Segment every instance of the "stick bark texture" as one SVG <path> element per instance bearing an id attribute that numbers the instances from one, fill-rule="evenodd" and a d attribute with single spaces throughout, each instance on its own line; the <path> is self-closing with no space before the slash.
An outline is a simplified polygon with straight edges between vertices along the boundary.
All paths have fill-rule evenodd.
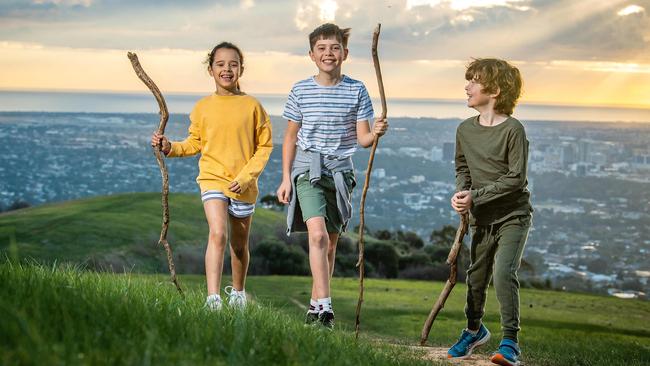
<path id="1" fill-rule="evenodd" d="M 359 254 L 358 261 L 356 265 L 359 269 L 359 296 L 356 310 L 355 327 L 355 336 L 358 340 L 359 332 L 361 307 L 363 302 L 365 269 L 364 266 L 364 237 L 365 215 L 365 202 L 368 188 L 369 188 L 370 179 L 375 153 L 379 140 L 379 136 L 375 135 L 371 149 L 361 198 L 360 207 L 359 239 L 358 246 Z M 387 112 L 387 108 L 383 82 L 377 49 L 381 26 L 379 23 L 374 31 L 371 51 L 380 95 L 382 108 L 381 117 L 385 119 Z"/>
<path id="2" fill-rule="evenodd" d="M 167 242 L 167 234 L 170 221 L 168 200 L 169 188 L 168 170 L 159 147 L 153 147 L 153 152 L 156 158 L 162 177 L 162 227 L 159 242 L 164 248 L 166 252 L 171 279 L 181 296 L 185 296 L 177 279 L 176 274 L 171 245 Z M 143 69 L 135 53 L 128 52 L 127 55 L 137 76 L 150 90 L 153 94 L 159 106 L 160 121 L 158 128 L 158 133 L 163 135 L 168 119 L 169 115 L 165 100 L 160 91 L 156 85 Z"/>
<path id="3" fill-rule="evenodd" d="M 462 214 L 456 234 L 454 242 L 451 248 L 446 262 L 450 267 L 450 274 L 437 300 L 434 304 L 430 313 L 424 324 L 421 334 L 420 345 L 424 346 L 427 340 L 434 321 L 439 313 L 442 309 L 454 286 L 455 286 L 457 278 L 457 268 L 458 256 L 464 237 L 467 233 L 469 220 L 468 214 Z"/>

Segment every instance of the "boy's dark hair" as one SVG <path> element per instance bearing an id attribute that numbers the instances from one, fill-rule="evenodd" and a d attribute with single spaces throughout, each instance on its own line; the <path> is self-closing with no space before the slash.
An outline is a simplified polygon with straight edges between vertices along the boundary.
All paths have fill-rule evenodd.
<path id="1" fill-rule="evenodd" d="M 310 50 L 312 50 L 317 41 L 321 39 L 326 39 L 334 37 L 342 44 L 343 48 L 347 48 L 347 45 L 350 34 L 351 28 L 347 28 L 341 29 L 337 25 L 330 23 L 325 23 L 315 29 L 309 34 Z"/>
<path id="2" fill-rule="evenodd" d="M 485 59 L 474 59 L 467 67 L 465 77 L 466 81 L 475 80 L 483 86 L 483 92 L 492 94 L 499 91 L 494 108 L 496 112 L 507 115 L 511 115 L 521 94 L 522 84 L 522 80 L 520 72 L 516 67 L 504 60 L 487 58 Z"/>
<path id="3" fill-rule="evenodd" d="M 215 54 L 217 50 L 223 48 L 235 50 L 238 54 L 240 61 L 240 77 L 244 70 L 244 57 L 242 52 L 237 46 L 232 43 L 228 42 L 221 42 L 212 49 L 205 59 L 204 63 L 208 65 L 208 68 L 211 68 L 214 58 Z"/>

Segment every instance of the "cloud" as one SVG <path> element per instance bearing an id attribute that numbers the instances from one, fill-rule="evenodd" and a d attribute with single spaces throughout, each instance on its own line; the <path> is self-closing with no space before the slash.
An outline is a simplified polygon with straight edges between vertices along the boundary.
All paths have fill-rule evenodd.
<path id="1" fill-rule="evenodd" d="M 650 64 L 629 63 L 619 62 L 593 61 L 556 60 L 546 63 L 538 63 L 546 69 L 555 70 L 561 69 L 568 70 L 593 71 L 607 73 L 640 74 L 650 74 Z"/>
<path id="2" fill-rule="evenodd" d="M 50 4 L 66 6 L 75 6 L 82 5 L 80 6 L 88 7 L 92 5 L 93 1 L 94 0 L 33 0 L 33 3 L 38 5 L 45 4 Z"/>
<path id="3" fill-rule="evenodd" d="M 644 11 L 646 10 L 642 7 L 637 5 L 630 5 L 624 8 L 623 8 L 617 12 L 617 15 L 622 16 L 627 16 L 633 14 L 637 14 L 646 12 Z"/>
<path id="4" fill-rule="evenodd" d="M 462 11 L 474 8 L 482 8 L 505 7 L 525 11 L 530 8 L 527 6 L 520 6 L 516 4 L 531 2 L 529 0 L 406 0 L 406 10 L 411 10 L 414 8 L 426 6 L 433 8 L 441 6 L 449 8 L 458 11 Z"/>
<path id="5" fill-rule="evenodd" d="M 370 59 L 371 34 L 378 21 L 382 23 L 380 50 L 381 60 L 460 59 L 491 56 L 528 61 L 560 59 L 650 63 L 650 20 L 645 11 L 631 13 L 626 16 L 617 15 L 630 4 L 623 0 L 598 1 L 582 0 L 493 0 L 477 1 L 455 0 L 338 0 L 261 1 L 243 0 L 181 2 L 165 0 L 154 3 L 142 0 L 116 0 L 108 2 L 92 2 L 92 6 L 61 6 L 53 10 L 54 3 L 42 4 L 13 2 L 0 4 L 0 41 L 36 43 L 51 47 L 123 49 L 142 50 L 170 48 L 205 52 L 219 41 L 228 40 L 237 44 L 246 52 L 280 52 L 303 57 L 308 51 L 307 33 L 323 22 L 332 20 L 345 27 L 353 27 L 349 45 L 351 58 Z M 650 0 L 636 1 L 638 7 L 645 9 L 650 5 Z"/>
<path id="6" fill-rule="evenodd" d="M 336 17 L 336 12 L 338 8 L 336 1 L 330 0 L 323 0 L 319 2 L 319 8 L 320 12 L 319 17 L 321 22 L 331 22 L 335 21 Z"/>
<path id="7" fill-rule="evenodd" d="M 253 8 L 255 5 L 255 4 L 254 0 L 241 0 L 241 2 L 240 7 L 245 10 Z"/>

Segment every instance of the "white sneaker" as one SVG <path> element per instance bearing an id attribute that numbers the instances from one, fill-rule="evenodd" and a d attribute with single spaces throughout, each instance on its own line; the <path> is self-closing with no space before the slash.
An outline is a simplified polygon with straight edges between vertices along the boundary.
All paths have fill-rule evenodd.
<path id="1" fill-rule="evenodd" d="M 246 297 L 245 290 L 239 291 L 235 290 L 233 286 L 225 286 L 224 291 L 228 297 L 228 305 L 233 308 L 244 309 L 246 306 L 247 301 Z"/>
<path id="2" fill-rule="evenodd" d="M 218 294 L 214 294 L 208 296 L 204 305 L 204 308 L 210 311 L 217 311 L 221 310 L 222 306 L 222 302 L 221 298 Z"/>

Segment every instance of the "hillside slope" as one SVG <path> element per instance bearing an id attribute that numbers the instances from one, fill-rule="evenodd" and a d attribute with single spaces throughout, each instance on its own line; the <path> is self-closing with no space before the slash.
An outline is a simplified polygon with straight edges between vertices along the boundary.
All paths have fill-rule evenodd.
<path id="1" fill-rule="evenodd" d="M 92 268 L 120 271 L 124 269 L 141 272 L 166 271 L 165 257 L 157 243 L 161 225 L 160 193 L 130 193 L 48 204 L 10 212 L 0 215 L 0 253 L 9 251 L 9 241 L 5 239 L 15 232 L 17 256 L 21 258 L 31 258 L 44 263 L 59 262 L 82 263 Z M 200 199 L 196 195 L 180 194 L 170 194 L 170 214 L 171 220 L 168 239 L 174 250 L 180 273 L 193 271 L 197 261 L 201 262 L 208 230 Z M 283 214 L 261 208 L 256 209 L 251 235 L 252 240 L 282 234 L 285 226 Z M 183 261 L 191 262 L 185 267 Z"/>

